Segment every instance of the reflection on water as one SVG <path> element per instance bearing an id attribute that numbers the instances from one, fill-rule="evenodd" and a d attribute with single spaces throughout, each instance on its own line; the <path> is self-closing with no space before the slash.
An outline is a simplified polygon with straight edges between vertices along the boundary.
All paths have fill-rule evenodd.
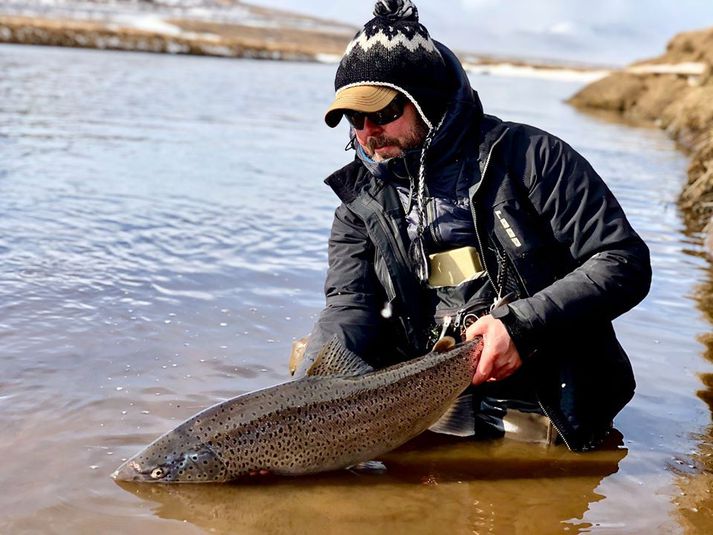
<path id="1" fill-rule="evenodd" d="M 615 421 L 624 438 L 605 451 L 583 455 L 501 442 L 476 444 L 423 438 L 385 457 L 389 469 L 385 475 L 341 473 L 299 479 L 259 480 L 237 485 L 190 487 L 119 487 L 108 476 L 123 460 L 200 409 L 236 395 L 287 380 L 287 358 L 292 340 L 308 332 L 321 306 L 327 238 L 336 199 L 320 180 L 351 157 L 341 152 L 347 132 L 325 128 L 320 119 L 331 94 L 334 66 L 0 46 L 0 457 L 6 460 L 0 473 L 0 519 L 1 533 L 308 532 L 493 532 L 547 533 L 607 530 L 643 533 L 680 531 L 684 526 L 713 527 L 708 496 L 711 370 L 699 337 L 711 331 L 694 298 L 707 273 L 697 237 L 686 237 L 674 203 L 687 163 L 662 132 L 627 128 L 580 115 L 560 102 L 579 87 L 572 83 L 491 77 L 473 77 L 488 112 L 541 126 L 562 136 L 588 157 L 605 178 L 652 250 L 655 282 L 644 304 L 616 322 L 617 331 L 633 362 L 638 381 L 637 396 Z"/>
<path id="2" fill-rule="evenodd" d="M 695 450 L 673 468 L 679 476 L 676 483 L 682 492 L 676 500 L 681 524 L 687 533 L 705 533 L 711 530 L 713 523 L 713 424 L 707 427 L 704 432 L 694 436 L 697 445 Z M 706 278 L 698 288 L 697 299 L 699 307 L 709 321 L 713 324 L 713 268 L 709 268 Z M 713 421 L 713 373 L 700 373 L 702 388 L 697 393 L 698 397 L 707 404 Z M 700 339 L 706 346 L 704 356 L 709 362 L 713 362 L 713 332 L 701 333 Z"/>
<path id="3" fill-rule="evenodd" d="M 153 512 L 162 518 L 189 522 L 215 533 L 292 533 L 296 531 L 314 533 L 399 533 L 406 522 L 413 533 L 440 533 L 446 528 L 453 533 L 557 533 L 571 526 L 581 530 L 591 526 L 578 521 L 591 503 L 604 498 L 594 491 L 603 478 L 615 472 L 626 451 L 613 444 L 607 449 L 585 456 L 571 454 L 563 449 L 534 448 L 515 443 L 495 443 L 482 448 L 473 448 L 471 443 L 426 436 L 384 457 L 388 470 L 383 474 L 337 473 L 298 478 L 267 478 L 235 485 L 186 486 L 121 484 L 122 488 L 151 503 Z M 523 485 L 531 490 L 527 493 L 519 492 Z"/>

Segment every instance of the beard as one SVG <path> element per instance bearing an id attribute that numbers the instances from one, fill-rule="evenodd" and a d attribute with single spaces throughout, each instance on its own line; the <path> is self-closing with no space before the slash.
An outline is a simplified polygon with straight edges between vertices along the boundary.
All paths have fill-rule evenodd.
<path id="1" fill-rule="evenodd" d="M 424 141 L 428 131 L 427 125 L 420 121 L 406 135 L 398 138 L 388 136 L 384 134 L 376 136 L 369 136 L 365 141 L 363 148 L 367 155 L 375 161 L 382 162 L 392 158 L 403 157 L 405 150 L 420 148 Z M 391 146 L 398 147 L 398 152 L 389 155 L 388 157 L 384 157 L 376 153 L 376 149 Z"/>

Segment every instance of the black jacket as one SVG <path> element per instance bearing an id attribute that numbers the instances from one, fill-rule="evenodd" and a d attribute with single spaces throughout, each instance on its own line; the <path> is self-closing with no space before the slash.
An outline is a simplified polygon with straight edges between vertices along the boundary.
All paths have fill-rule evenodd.
<path id="1" fill-rule="evenodd" d="M 472 179 L 469 193 L 478 245 L 491 281 L 497 269 L 497 259 L 490 248 L 481 246 L 495 241 L 506 254 L 526 295 L 499 312 L 534 379 L 538 400 L 570 449 L 582 450 L 597 446 L 610 427 L 613 418 L 632 397 L 635 384 L 629 360 L 614 336 L 611 320 L 636 305 L 648 292 L 651 276 L 648 248 L 629 224 L 618 202 L 586 160 L 563 141 L 537 128 L 484 116 L 478 99 L 459 63 L 448 49 L 441 47 L 461 85 L 450 105 L 445 122 L 431 146 L 427 160 L 427 180 L 436 180 L 440 173 L 467 173 Z M 308 356 L 337 333 L 347 347 L 378 367 L 394 363 L 384 357 L 407 359 L 426 353 L 427 330 L 433 319 L 423 314 L 425 294 L 408 259 L 408 239 L 403 207 L 394 188 L 371 172 L 357 159 L 329 177 L 327 181 L 343 202 L 336 211 L 329 244 L 329 268 L 325 286 L 326 305 L 309 340 Z"/>

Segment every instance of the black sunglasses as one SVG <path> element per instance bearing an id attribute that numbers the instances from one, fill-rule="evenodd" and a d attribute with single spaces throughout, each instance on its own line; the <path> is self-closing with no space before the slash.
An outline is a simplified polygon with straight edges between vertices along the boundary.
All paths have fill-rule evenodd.
<path id="1" fill-rule="evenodd" d="M 359 130 L 364 128 L 365 119 L 368 118 L 370 122 L 376 125 L 383 126 L 396 120 L 402 116 L 407 100 L 403 95 L 397 95 L 387 106 L 375 112 L 368 113 L 349 110 L 344 112 L 345 117 L 354 129 Z"/>

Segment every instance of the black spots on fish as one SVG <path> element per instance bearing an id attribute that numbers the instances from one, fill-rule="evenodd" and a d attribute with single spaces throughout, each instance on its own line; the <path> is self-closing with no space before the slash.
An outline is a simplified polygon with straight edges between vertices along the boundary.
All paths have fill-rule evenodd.
<path id="1" fill-rule="evenodd" d="M 408 363 L 408 367 L 391 369 L 366 383 L 361 378 L 322 377 L 296 381 L 237 398 L 216 406 L 190 421 L 180 446 L 169 442 L 161 455 L 169 459 L 190 444 L 206 444 L 217 459 L 194 454 L 176 477 L 198 481 L 220 481 L 263 470 L 281 474 L 297 474 L 342 467 L 371 459 L 383 452 L 397 446 L 421 431 L 434 420 L 434 415 L 448 407 L 459 384 L 467 385 L 470 381 L 465 358 L 445 371 L 437 369 L 450 352 Z"/>
<path id="2" fill-rule="evenodd" d="M 329 450 L 336 436 L 344 433 L 343 424 L 348 425 L 349 415 L 341 414 L 342 418 L 336 420 L 328 414 L 340 414 L 326 403 L 320 403 L 311 406 L 288 407 L 275 414 L 273 418 L 259 418 L 247 425 L 236 428 L 236 434 L 232 435 L 232 446 L 223 448 L 221 458 L 229 458 L 229 469 L 232 474 L 248 473 L 257 469 L 267 469 L 274 472 L 285 473 L 302 473 L 316 470 L 322 465 L 334 463 L 333 459 L 341 456 L 345 452 Z M 367 404 L 372 406 L 371 414 L 376 413 L 376 404 L 369 401 Z M 368 447 L 371 447 L 371 439 L 367 439 Z"/>

